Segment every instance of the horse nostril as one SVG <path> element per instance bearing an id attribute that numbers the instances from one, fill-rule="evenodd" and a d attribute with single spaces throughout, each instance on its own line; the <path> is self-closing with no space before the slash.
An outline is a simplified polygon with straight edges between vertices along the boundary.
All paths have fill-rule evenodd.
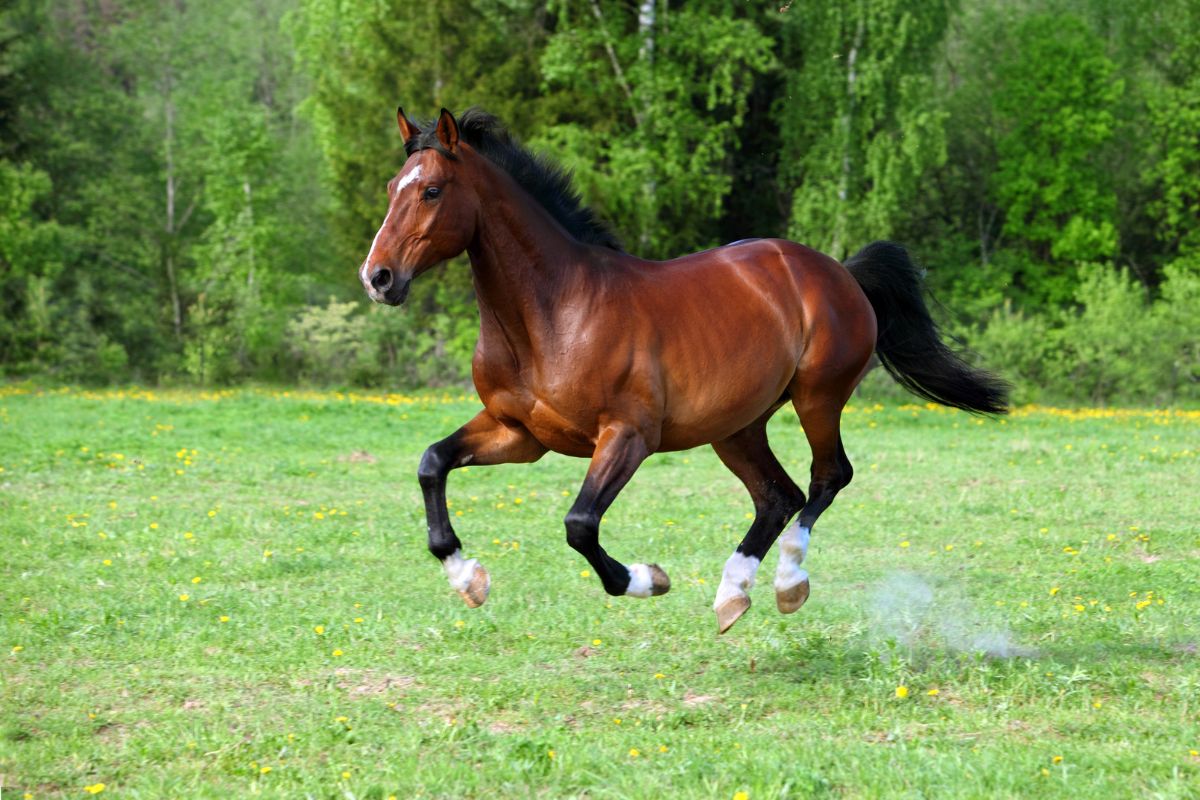
<path id="1" fill-rule="evenodd" d="M 391 270 L 386 268 L 380 268 L 370 277 L 370 283 L 375 290 L 381 293 L 385 292 L 391 287 L 393 278 Z"/>

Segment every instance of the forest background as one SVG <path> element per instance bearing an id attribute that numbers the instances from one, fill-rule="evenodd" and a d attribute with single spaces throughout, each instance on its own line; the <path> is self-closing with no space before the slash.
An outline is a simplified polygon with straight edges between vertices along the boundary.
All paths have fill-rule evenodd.
<path id="1" fill-rule="evenodd" d="M 356 271 L 386 208 L 385 184 L 405 160 L 394 117 L 397 103 L 418 118 L 477 105 L 495 113 L 528 144 L 574 170 L 578 188 L 635 254 L 660 259 L 751 236 L 786 236 L 842 258 L 879 237 L 903 241 L 926 267 L 942 325 L 1016 385 L 1019 402 L 1188 403 L 1200 400 L 1200 8 L 1195 0 L 879 0 L 804 2 L 549 0 L 367 0 L 0 0 L 0 376 L 60 382 L 224 385 L 252 381 L 395 387 L 466 384 L 478 322 L 467 264 L 462 259 L 418 281 L 406 311 L 369 305 Z"/>

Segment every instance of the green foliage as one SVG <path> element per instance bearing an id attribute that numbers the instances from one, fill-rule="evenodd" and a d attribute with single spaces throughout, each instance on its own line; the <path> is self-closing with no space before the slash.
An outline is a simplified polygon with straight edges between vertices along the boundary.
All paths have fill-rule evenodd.
<path id="1" fill-rule="evenodd" d="M 947 306 L 944 323 L 1017 383 L 1020 397 L 1105 402 L 1196 399 L 1196 348 L 1190 314 L 1200 235 L 1200 4 L 1186 0 L 963 0 L 753 4 L 716 0 L 490 0 L 350 3 L 345 0 L 266 0 L 163 3 L 146 0 L 8 0 L 0 12 L 0 372 L 93 383 L 134 380 L 228 385 L 248 380 L 304 380 L 371 385 L 464 384 L 478 324 L 467 266 L 434 270 L 415 287 L 406 310 L 367 307 L 354 272 L 384 214 L 385 184 L 405 160 L 393 115 L 398 103 L 417 118 L 478 105 L 498 115 L 518 136 L 574 170 L 582 194 L 638 255 L 666 258 L 746 236 L 788 236 L 842 257 L 878 237 L 903 241 L 928 268 L 930 285 Z"/>
<path id="2" fill-rule="evenodd" d="M 672 9 L 652 0 L 635 7 L 629 4 L 592 2 L 590 15 L 567 2 L 557 7 L 560 29 L 550 37 L 541 59 L 541 73 L 548 89 L 570 93 L 578 105 L 542 130 L 535 141 L 573 169 L 584 196 L 610 217 L 629 247 L 647 257 L 665 258 L 717 244 L 714 233 L 732 182 L 730 151 L 735 149 L 755 76 L 776 66 L 769 39 L 750 20 L 737 18 L 728 6 L 708 10 Z"/>
<path id="3" fill-rule="evenodd" d="M 1159 237 L 1177 252 L 1192 254 L 1200 253 L 1200 73 L 1196 73 L 1186 85 L 1164 88 L 1151 105 L 1151 123 L 1154 133 L 1155 158 L 1149 169 L 1149 178 L 1159 186 L 1161 193 L 1151 206 L 1159 221 L 1158 229 Z"/>
<path id="4" fill-rule="evenodd" d="M 0 160 L 0 364 L 20 370 L 36 360 L 42 344 L 48 340 L 55 329 L 49 298 L 52 283 L 62 270 L 62 237 L 58 225 L 38 219 L 33 210 L 35 202 L 50 192 L 50 182 L 47 175 L 27 165 L 16 165 Z"/>
<path id="5" fill-rule="evenodd" d="M 1195 263 L 1180 262 L 1167 268 L 1159 297 L 1151 301 L 1145 288 L 1127 273 L 1096 264 L 1080 268 L 1074 294 L 1076 306 L 1051 314 L 1028 314 L 1005 303 L 967 336 L 972 347 L 984 357 L 984 361 L 1017 385 L 1017 402 L 1065 400 L 1081 403 L 1130 403 L 1148 399 L 1158 403 L 1193 402 L 1200 399 L 1200 341 L 1196 335 L 1195 310 L 1200 302 L 1200 271 Z"/>
<path id="6" fill-rule="evenodd" d="M 872 239 L 892 237 L 905 217 L 905 209 L 918 192 L 923 173 L 945 161 L 944 113 L 936 104 L 929 68 L 949 21 L 950 3 L 900 0 L 875 0 L 849 5 L 796 4 L 788 11 L 783 29 L 784 56 L 788 71 L 785 95 L 777 100 L 777 118 L 782 132 L 783 162 L 794 187 L 789 235 L 839 258 Z"/>
<path id="7" fill-rule="evenodd" d="M 1114 77 L 1114 64 L 1104 55 L 1101 40 L 1076 18 L 1063 14 L 1030 16 L 1012 34 L 1014 53 L 997 68 L 996 120 L 998 125 L 996 195 L 1005 215 L 1004 232 L 1027 243 L 1033 258 L 1017 278 L 1035 299 L 1061 302 L 1070 297 L 1071 264 L 1113 257 L 1117 249 L 1115 219 L 1116 200 L 1102 156 L 1114 133 L 1113 107 L 1123 91 L 1123 82 Z"/>

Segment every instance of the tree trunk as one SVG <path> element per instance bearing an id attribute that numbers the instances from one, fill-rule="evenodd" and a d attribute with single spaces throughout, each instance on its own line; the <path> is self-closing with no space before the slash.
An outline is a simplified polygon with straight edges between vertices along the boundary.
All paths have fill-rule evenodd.
<path id="1" fill-rule="evenodd" d="M 182 340 L 182 310 L 174 257 L 176 246 L 176 181 L 174 157 L 174 137 L 175 109 L 172 96 L 172 76 L 168 67 L 165 83 L 164 111 L 165 115 L 166 202 L 166 210 L 164 258 L 173 315 L 173 327 L 177 340 Z"/>
<path id="2" fill-rule="evenodd" d="M 853 165 L 852 159 L 854 114 L 856 105 L 855 85 L 857 80 L 856 62 L 865 31 L 864 13 L 860 9 L 853 43 L 847 56 L 846 107 L 841 119 L 842 135 L 842 168 L 838 186 L 833 237 L 829 253 L 836 258 L 841 258 L 847 234 L 848 201 Z"/>

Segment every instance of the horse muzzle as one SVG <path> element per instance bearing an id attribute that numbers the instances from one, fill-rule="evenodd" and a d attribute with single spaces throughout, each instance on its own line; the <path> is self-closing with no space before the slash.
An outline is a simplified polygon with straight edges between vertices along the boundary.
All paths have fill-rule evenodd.
<path id="1" fill-rule="evenodd" d="M 377 265 L 369 267 L 365 272 L 363 282 L 369 296 L 374 301 L 394 306 L 402 304 L 407 297 L 412 280 L 411 276 L 406 277 L 389 268 Z"/>

